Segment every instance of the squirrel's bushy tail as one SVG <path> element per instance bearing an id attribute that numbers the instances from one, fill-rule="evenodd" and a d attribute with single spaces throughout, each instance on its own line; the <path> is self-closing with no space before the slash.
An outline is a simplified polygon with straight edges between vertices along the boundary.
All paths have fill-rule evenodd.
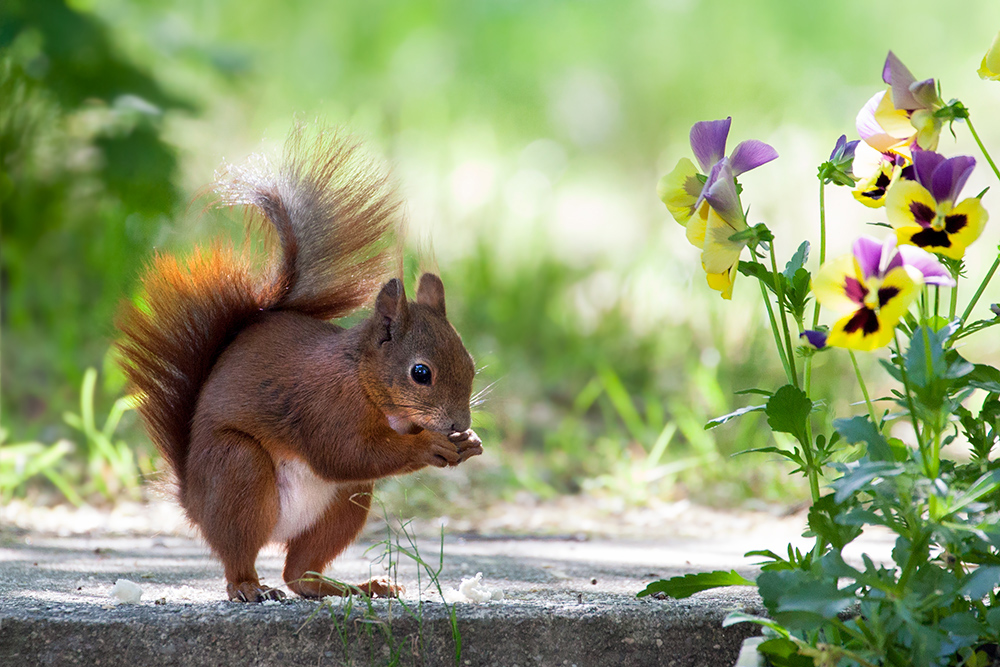
<path id="1" fill-rule="evenodd" d="M 198 395 L 220 354 L 236 335 L 267 310 L 292 310 L 325 320 L 346 315 L 363 305 L 379 287 L 390 266 L 391 247 L 398 234 L 398 203 L 385 175 L 361 154 L 357 141 L 326 131 L 309 140 L 301 126 L 291 134 L 281 166 L 274 170 L 263 157 L 254 156 L 243 166 L 226 168 L 216 180 L 223 204 L 252 206 L 269 222 L 279 241 L 277 260 L 265 276 L 255 275 L 250 251 L 225 248 L 199 249 L 184 263 L 171 256 L 157 256 L 143 279 L 139 302 L 124 304 L 117 321 L 122 336 L 117 343 L 123 369 L 139 402 L 138 409 L 149 435 L 178 477 L 182 478 Z"/>

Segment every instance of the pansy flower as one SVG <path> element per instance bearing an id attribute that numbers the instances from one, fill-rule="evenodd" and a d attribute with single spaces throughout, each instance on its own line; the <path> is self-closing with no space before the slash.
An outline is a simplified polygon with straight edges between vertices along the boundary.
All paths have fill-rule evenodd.
<path id="1" fill-rule="evenodd" d="M 956 199 L 975 165 L 974 157 L 960 156 L 947 159 L 932 151 L 915 151 L 913 170 L 915 180 L 900 179 L 890 187 L 886 197 L 886 211 L 889 221 L 896 230 L 898 244 L 911 244 L 954 259 L 961 259 L 968 245 L 979 237 L 989 216 L 978 198 L 968 198 L 956 204 Z"/>
<path id="2" fill-rule="evenodd" d="M 892 340 L 894 328 L 925 284 L 953 286 L 954 282 L 945 268 L 930 254 L 913 247 L 897 247 L 894 237 L 890 236 L 883 242 L 868 236 L 862 236 L 855 241 L 851 254 L 834 259 L 820 267 L 812 281 L 812 288 L 816 298 L 823 306 L 845 315 L 832 326 L 825 341 L 827 345 L 862 350 L 872 350 L 886 345 Z"/>
<path id="3" fill-rule="evenodd" d="M 733 282 L 737 271 L 739 255 L 746 242 L 731 242 L 728 237 L 747 228 L 736 188 L 735 177 L 775 159 L 778 155 L 770 145 L 757 140 L 742 141 L 727 158 L 725 152 L 732 117 L 721 120 L 697 122 L 690 131 L 690 143 L 698 165 L 686 158 L 680 160 L 674 170 L 662 178 L 658 185 L 658 194 L 676 221 L 686 227 L 687 240 L 703 250 L 702 261 L 710 287 L 721 292 L 722 298 L 731 299 Z"/>
<path id="4" fill-rule="evenodd" d="M 935 112 L 944 106 L 937 92 L 934 79 L 918 81 L 900 60 L 890 50 L 883 68 L 883 79 L 888 88 L 872 97 L 858 114 L 856 121 L 859 134 L 864 141 L 880 152 L 897 152 L 906 155 L 912 145 L 928 151 L 936 148 L 942 125 L 942 119 L 936 117 Z"/>
<path id="5" fill-rule="evenodd" d="M 979 76 L 983 79 L 996 81 L 1000 80 L 1000 33 L 998 33 L 991 46 L 984 57 L 981 66 L 978 71 Z"/>
<path id="6" fill-rule="evenodd" d="M 885 197 L 890 185 L 900 178 L 912 177 L 911 160 L 898 153 L 880 153 L 863 143 L 864 148 L 857 151 L 857 156 L 855 163 L 859 180 L 852 190 L 852 194 L 857 201 L 871 208 L 881 208 L 885 203 Z"/>
<path id="7" fill-rule="evenodd" d="M 717 166 L 724 160 L 730 164 L 730 170 L 733 177 L 762 165 L 776 158 L 777 152 L 764 142 L 749 140 L 739 143 L 727 159 L 725 151 L 731 121 L 731 117 L 723 120 L 696 122 L 690 132 L 690 144 L 698 164 L 697 168 L 690 159 L 684 158 L 679 161 L 675 169 L 661 179 L 658 185 L 658 194 L 676 221 L 688 228 L 687 238 L 695 247 L 702 247 L 709 214 L 705 195 L 712 186 L 719 173 Z"/>
<path id="8" fill-rule="evenodd" d="M 736 189 L 733 171 L 728 159 L 723 159 L 713 169 L 709 179 L 709 186 L 703 195 L 708 205 L 702 244 L 702 263 L 710 288 L 720 292 L 723 299 L 731 299 L 733 285 L 738 269 L 739 257 L 747 242 L 730 240 L 732 236 L 748 228 L 740 203 Z"/>

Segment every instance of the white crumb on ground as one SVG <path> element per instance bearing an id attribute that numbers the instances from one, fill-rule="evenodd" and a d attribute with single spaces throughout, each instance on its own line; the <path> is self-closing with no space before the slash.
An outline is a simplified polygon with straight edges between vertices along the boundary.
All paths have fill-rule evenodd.
<path id="1" fill-rule="evenodd" d="M 119 603 L 130 604 L 139 602 L 142 595 L 142 590 L 140 586 L 126 579 L 118 579 L 110 592 L 110 596 L 116 599 Z"/>
<path id="2" fill-rule="evenodd" d="M 458 590 L 448 589 L 444 591 L 445 601 L 450 603 L 461 602 L 475 602 L 477 603 L 495 601 L 500 601 L 504 599 L 504 592 L 500 589 L 486 586 L 482 583 L 483 575 L 480 571 L 475 577 L 469 578 L 463 578 Z"/>

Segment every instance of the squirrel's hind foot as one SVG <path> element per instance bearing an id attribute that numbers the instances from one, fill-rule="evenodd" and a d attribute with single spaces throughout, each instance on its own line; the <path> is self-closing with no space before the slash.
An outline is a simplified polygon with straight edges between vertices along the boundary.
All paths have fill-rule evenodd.
<path id="1" fill-rule="evenodd" d="M 261 603 L 267 601 L 279 601 L 285 599 L 286 595 L 283 591 L 253 582 L 248 581 L 237 584 L 229 583 L 227 587 L 229 598 L 232 601 L 248 603 Z"/>
<path id="2" fill-rule="evenodd" d="M 310 598 L 321 598 L 329 596 L 345 597 L 358 593 L 370 597 L 398 598 L 406 590 L 401 586 L 392 584 L 385 578 L 374 579 L 357 585 L 350 585 L 312 576 L 308 576 L 297 580 L 287 582 L 288 587 L 294 592 L 303 597 Z"/>

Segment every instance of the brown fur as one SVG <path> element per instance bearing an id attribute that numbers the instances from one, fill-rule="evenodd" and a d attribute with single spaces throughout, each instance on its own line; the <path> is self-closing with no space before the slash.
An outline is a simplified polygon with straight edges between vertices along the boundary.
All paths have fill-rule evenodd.
<path id="1" fill-rule="evenodd" d="M 144 306 L 126 305 L 119 319 L 123 365 L 141 401 L 139 410 L 150 434 L 177 476 L 180 502 L 224 565 L 231 600 L 257 601 L 282 595 L 259 584 L 254 564 L 259 549 L 277 534 L 289 546 L 284 576 L 292 590 L 307 597 L 349 592 L 305 577 L 308 572 L 319 572 L 356 538 L 367 517 L 373 480 L 426 467 L 456 465 L 482 451 L 478 437 L 470 429 L 469 403 L 474 372 L 473 361 L 445 316 L 444 287 L 435 275 L 422 276 L 415 302 L 409 302 L 398 279 L 383 285 L 370 318 L 348 331 L 323 320 L 349 313 L 371 297 L 387 264 L 398 205 L 381 177 L 358 161 L 356 145 L 328 135 L 306 147 L 301 130 L 292 136 L 283 165 L 275 173 L 261 161 L 229 170 L 220 182 L 224 202 L 252 205 L 272 224 L 281 248 L 270 278 L 254 279 L 247 256 L 220 249 L 196 253 L 185 265 L 170 257 L 158 257 L 144 280 Z M 393 588 L 371 581 L 361 588 L 371 593 L 393 594 Z M 429 368 L 431 382 L 417 382 L 416 363 Z"/>

